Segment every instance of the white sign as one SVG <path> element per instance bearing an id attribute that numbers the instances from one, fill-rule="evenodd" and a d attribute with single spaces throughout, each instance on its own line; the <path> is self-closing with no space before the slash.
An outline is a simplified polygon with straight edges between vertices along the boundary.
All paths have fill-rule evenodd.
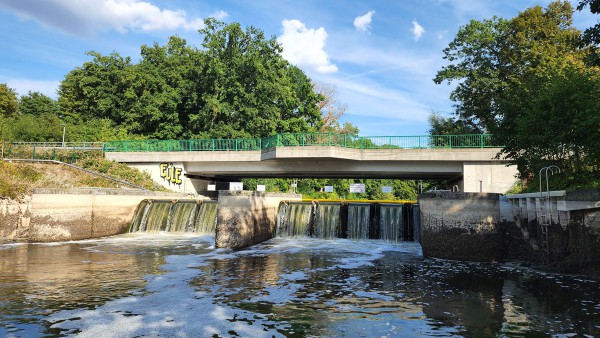
<path id="1" fill-rule="evenodd" d="M 328 193 L 332 193 L 334 191 L 334 187 L 332 186 L 324 186 L 324 192 Z"/>
<path id="2" fill-rule="evenodd" d="M 242 191 L 243 189 L 243 183 L 241 182 L 230 182 L 229 185 L 229 190 L 232 191 Z"/>
<path id="3" fill-rule="evenodd" d="M 291 186 L 292 187 L 294 188 L 298 186 L 297 185 L 296 183 L 292 183 Z"/>
<path id="4" fill-rule="evenodd" d="M 365 193 L 365 184 L 357 183 L 350 185 L 350 193 Z"/>
<path id="5" fill-rule="evenodd" d="M 257 185 L 256 190 L 256 191 L 260 191 L 262 192 L 266 191 L 266 186 L 264 185 Z"/>
<path id="6" fill-rule="evenodd" d="M 216 184 L 208 184 L 207 190 L 210 191 L 216 191 Z"/>
<path id="7" fill-rule="evenodd" d="M 382 186 L 381 190 L 382 190 L 383 193 L 392 193 L 392 187 L 390 186 Z"/>

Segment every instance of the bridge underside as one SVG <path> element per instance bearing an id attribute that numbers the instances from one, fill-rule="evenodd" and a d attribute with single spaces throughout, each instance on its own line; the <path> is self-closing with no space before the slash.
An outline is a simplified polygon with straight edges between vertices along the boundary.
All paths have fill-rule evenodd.
<path id="1" fill-rule="evenodd" d="M 450 162 L 432 161 L 425 164 L 417 162 L 400 161 L 378 162 L 371 162 L 335 159 L 303 160 L 289 160 L 263 161 L 255 163 L 241 162 L 229 162 L 225 165 L 218 163 L 191 163 L 183 162 L 187 177 L 223 181 L 230 181 L 245 178 L 354 178 L 393 179 L 446 179 L 454 181 L 462 179 L 463 166 L 462 162 Z"/>
<path id="2" fill-rule="evenodd" d="M 243 178 L 325 178 L 426 179 L 443 179 L 459 186 L 460 191 L 471 192 L 504 192 L 514 185 L 516 169 L 512 167 L 506 167 L 504 163 L 494 158 L 500 149 L 488 148 L 448 149 L 443 148 L 427 149 L 354 149 L 334 147 L 311 147 L 274 148 L 260 151 L 212 151 L 196 152 L 192 151 L 168 152 L 106 153 L 108 158 L 137 167 L 143 171 L 148 171 L 157 181 L 166 180 L 159 171 L 160 165 L 183 167 L 180 172 L 190 181 L 195 181 L 185 185 L 188 189 L 191 185 L 198 186 L 197 181 L 238 181 Z M 172 183 L 167 183 L 170 188 Z"/>

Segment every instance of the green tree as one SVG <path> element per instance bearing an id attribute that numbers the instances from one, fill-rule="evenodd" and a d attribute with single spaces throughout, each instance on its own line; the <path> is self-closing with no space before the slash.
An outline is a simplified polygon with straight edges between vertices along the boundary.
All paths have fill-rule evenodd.
<path id="1" fill-rule="evenodd" d="M 449 135 L 472 134 L 478 134 L 482 132 L 478 126 L 471 121 L 466 120 L 453 117 L 444 117 L 437 113 L 431 113 L 428 118 L 428 120 L 430 127 L 429 131 L 428 131 L 430 135 Z"/>
<path id="2" fill-rule="evenodd" d="M 583 63 L 591 50 L 578 48 L 577 43 L 580 32 L 571 26 L 573 9 L 568 2 L 556 1 L 551 3 L 544 9 L 538 6 L 527 9 L 511 20 L 499 19 L 473 21 L 460 29 L 455 39 L 444 51 L 450 64 L 439 71 L 434 81 L 438 83 L 455 81 L 459 82 L 451 97 L 456 103 L 458 117 L 494 134 L 497 143 L 505 145 L 499 157 L 506 157 L 517 165 L 523 178 L 539 170 L 540 166 L 559 162 L 570 169 L 570 176 L 575 177 L 578 170 L 590 171 L 596 166 L 589 161 L 597 151 L 589 146 L 594 143 L 585 136 L 576 134 L 589 134 L 592 139 L 598 138 L 597 126 L 586 124 L 597 122 L 598 110 L 589 110 L 597 106 L 596 70 L 585 70 Z"/>
<path id="3" fill-rule="evenodd" d="M 37 116 L 45 114 L 60 116 L 60 109 L 57 101 L 39 92 L 33 92 L 29 91 L 27 95 L 21 96 L 19 100 L 19 112 L 22 114 L 29 114 Z"/>
<path id="4" fill-rule="evenodd" d="M 587 47 L 591 49 L 592 51 L 590 59 L 590 63 L 600 67 L 600 22 L 595 25 L 586 29 L 582 34 L 581 39 L 581 47 L 585 48 Z M 594 14 L 600 14 L 600 0 L 581 0 L 576 8 L 580 11 L 589 6 L 590 12 Z"/>
<path id="5" fill-rule="evenodd" d="M 94 118 L 109 119 L 115 126 L 124 128 L 127 133 L 147 138 L 165 139 L 199 137 L 231 138 L 240 137 L 263 137 L 283 132 L 314 131 L 321 125 L 319 111 L 316 106 L 319 98 L 312 90 L 310 79 L 299 69 L 291 65 L 280 56 L 281 49 L 274 38 L 266 39 L 260 30 L 250 27 L 244 31 L 238 23 L 226 24 L 208 18 L 205 28 L 199 32 L 205 36 L 201 50 L 189 45 L 185 40 L 178 37 L 171 37 L 165 46 L 141 46 L 141 61 L 137 64 L 132 64 L 131 59 L 114 53 L 107 56 L 94 52 L 87 53 L 94 59 L 68 73 L 59 89 L 59 104 L 71 122 L 76 123 Z"/>
<path id="6" fill-rule="evenodd" d="M 263 32 L 253 27 L 249 27 L 244 31 L 237 22 L 226 25 L 213 19 L 207 19 L 205 28 L 199 32 L 204 35 L 204 57 L 201 66 L 201 81 L 198 95 L 200 99 L 198 113 L 190 115 L 190 128 L 197 136 L 220 137 L 266 137 L 276 133 L 314 130 L 320 123 L 319 112 L 316 106 L 319 97 L 312 91 L 310 79 L 300 70 L 291 65 L 281 57 L 281 48 L 273 37 L 266 39 Z"/>
<path id="7" fill-rule="evenodd" d="M 8 86 L 6 83 L 0 83 L 0 115 L 4 117 L 8 117 L 15 116 L 18 112 L 18 101 L 16 91 Z"/>

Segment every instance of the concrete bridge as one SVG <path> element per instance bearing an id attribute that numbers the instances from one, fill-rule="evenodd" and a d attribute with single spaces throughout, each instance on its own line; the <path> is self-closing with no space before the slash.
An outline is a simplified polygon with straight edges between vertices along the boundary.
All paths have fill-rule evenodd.
<path id="1" fill-rule="evenodd" d="M 336 134 L 321 133 L 317 134 L 284 134 L 265 139 L 155 141 L 130 141 L 106 142 L 105 149 L 107 158 L 148 171 L 156 181 L 175 191 L 201 193 L 210 181 L 237 181 L 242 178 L 373 178 L 416 179 L 446 179 L 463 192 L 506 192 L 515 182 L 516 169 L 495 158 L 500 149 L 491 145 L 489 135 L 402 136 L 362 138 Z"/>

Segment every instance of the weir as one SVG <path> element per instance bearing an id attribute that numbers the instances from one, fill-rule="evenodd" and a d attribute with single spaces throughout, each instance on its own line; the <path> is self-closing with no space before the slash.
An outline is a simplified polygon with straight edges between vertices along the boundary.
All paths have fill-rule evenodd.
<path id="1" fill-rule="evenodd" d="M 390 242 L 409 241 L 418 240 L 418 235 L 414 232 L 419 230 L 418 217 L 412 215 L 414 209 L 417 213 L 419 209 L 410 204 L 379 203 L 327 202 L 314 201 L 310 202 L 285 202 L 280 204 L 277 220 L 277 237 L 309 237 L 325 239 L 344 238 L 357 240 L 378 239 Z"/>
<path id="2" fill-rule="evenodd" d="M 177 201 L 165 200 L 154 200 L 148 199 L 142 201 L 137 208 L 134 219 L 131 225 L 129 232 L 164 232 L 183 233 L 214 234 L 216 225 L 217 205 L 217 201 L 176 200 Z"/>

